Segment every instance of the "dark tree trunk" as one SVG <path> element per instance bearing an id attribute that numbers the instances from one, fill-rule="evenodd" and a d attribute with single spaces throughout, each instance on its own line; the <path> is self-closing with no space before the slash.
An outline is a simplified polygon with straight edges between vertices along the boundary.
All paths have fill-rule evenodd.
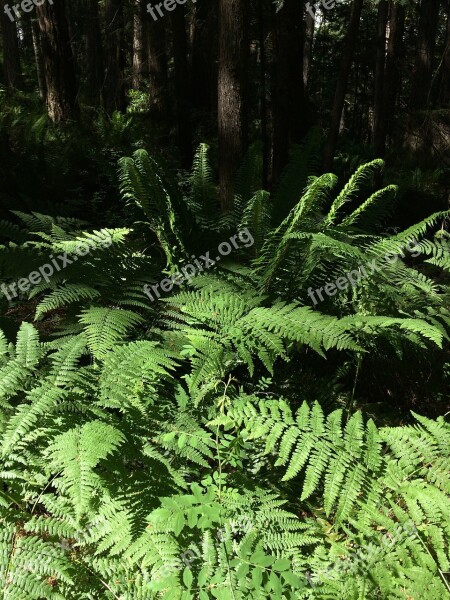
<path id="1" fill-rule="evenodd" d="M 99 106 L 101 102 L 103 79 L 103 52 L 98 2 L 90 0 L 85 0 L 84 9 L 85 49 L 86 55 L 87 83 L 88 89 L 86 94 L 93 106 Z"/>
<path id="2" fill-rule="evenodd" d="M 21 84 L 21 71 L 19 47 L 16 22 L 12 20 L 5 14 L 4 9 L 8 2 L 7 0 L 1 0 L 0 8 L 1 14 L 0 19 L 3 44 L 3 63 L 5 83 L 8 88 L 13 89 L 19 88 Z"/>
<path id="3" fill-rule="evenodd" d="M 315 23 L 315 17 L 310 13 L 314 13 L 313 7 L 311 7 L 311 11 L 307 10 L 306 13 L 304 23 L 305 35 L 304 39 L 303 60 L 303 78 L 305 89 L 307 88 L 310 68 L 312 57 Z"/>
<path id="4" fill-rule="evenodd" d="M 47 90 L 45 78 L 44 59 L 42 49 L 42 35 L 37 21 L 33 19 L 31 23 L 32 31 L 32 38 L 34 53 L 36 72 L 40 98 L 45 102 L 47 97 Z"/>
<path id="5" fill-rule="evenodd" d="M 77 116 L 78 108 L 75 72 L 65 8 L 65 0 L 60 0 L 51 5 L 47 2 L 36 8 L 41 35 L 44 70 L 47 92 L 46 99 L 48 116 L 56 123 L 65 122 Z"/>
<path id="6" fill-rule="evenodd" d="M 125 77 L 124 73 L 125 65 L 124 15 L 124 4 L 123 0 L 106 0 L 105 5 L 105 30 L 106 34 L 105 57 L 105 74 L 103 92 L 103 100 L 106 111 L 110 114 L 115 111 L 124 111 L 126 107 L 125 86 Z"/>
<path id="7" fill-rule="evenodd" d="M 386 139 L 388 135 L 392 138 L 394 131 L 394 127 L 397 98 L 400 90 L 402 53 L 406 11 L 404 6 L 392 0 L 390 0 L 389 33 L 386 60 L 385 74 L 383 94 L 384 120 L 383 118 L 380 124 L 382 128 L 380 132 L 380 146 L 381 156 L 385 151 Z"/>
<path id="8" fill-rule="evenodd" d="M 341 65 L 338 77 L 331 117 L 331 123 L 325 147 L 324 158 L 324 168 L 327 172 L 332 168 L 333 160 L 338 141 L 340 126 L 348 83 L 358 34 L 363 4 L 364 0 L 353 0 L 349 26 L 344 45 Z"/>
<path id="9" fill-rule="evenodd" d="M 166 22 L 162 17 L 155 22 L 149 15 L 147 26 L 147 47 L 148 67 L 150 106 L 155 116 L 163 118 L 167 113 L 167 108 L 168 66 L 166 40 Z"/>
<path id="10" fill-rule="evenodd" d="M 248 24 L 247 12 L 248 0 L 220 0 L 219 7 L 219 61 L 218 84 L 218 124 L 219 146 L 219 180 L 221 205 L 224 213 L 232 208 L 234 199 L 234 181 L 247 145 L 247 94 L 248 60 L 249 50 L 247 30 Z"/>
<path id="11" fill-rule="evenodd" d="M 70 44 L 71 46 L 76 78 L 79 80 L 81 71 L 80 67 L 83 63 L 80 54 L 81 29 L 79 19 L 81 8 L 80 4 L 84 0 L 69 0 L 66 4 L 66 16 L 68 28 Z"/>
<path id="12" fill-rule="evenodd" d="M 386 48 L 386 31 L 389 6 L 387 0 L 381 0 L 378 9 L 377 32 L 377 48 L 376 53 L 374 102 L 373 123 L 373 143 L 377 156 L 383 156 L 385 148 L 384 134 L 385 128 L 382 122 L 385 117 L 383 102 L 383 97 L 385 70 Z"/>
<path id="13" fill-rule="evenodd" d="M 410 107 L 414 110 L 420 110 L 426 108 L 429 103 L 429 98 L 432 79 L 433 57 L 435 47 L 440 3 L 440 0 L 422 0 L 418 9 L 419 15 L 418 40 L 416 59 L 411 89 Z"/>
<path id="14" fill-rule="evenodd" d="M 269 181 L 269 163 L 270 149 L 268 125 L 268 115 L 267 86 L 266 82 L 267 72 L 266 47 L 266 26 L 264 6 L 264 0 L 258 0 L 258 22 L 259 28 L 258 32 L 259 44 L 260 84 L 260 107 L 261 129 L 261 134 L 263 150 L 263 188 L 267 190 Z"/>
<path id="15" fill-rule="evenodd" d="M 141 0 L 134 0 L 133 11 L 133 48 L 132 71 L 132 87 L 136 90 L 140 89 L 147 70 L 145 66 L 146 53 L 145 32 L 145 27 L 146 9 Z"/>
<path id="16" fill-rule="evenodd" d="M 192 140 L 191 117 L 190 94 L 189 96 L 190 80 L 187 56 L 188 52 L 185 11 L 184 5 L 179 5 L 171 15 L 171 19 L 173 38 L 173 48 L 176 101 L 178 140 L 182 161 L 183 167 L 187 169 L 192 165 L 193 154 L 192 149 L 193 144 Z"/>
<path id="17" fill-rule="evenodd" d="M 219 26 L 218 15 L 218 0 L 196 0 L 193 24 L 192 45 L 192 103 L 196 119 L 200 122 L 211 121 L 216 121 L 215 117 L 217 109 L 217 72 L 218 50 L 218 30 Z"/>
<path id="18" fill-rule="evenodd" d="M 450 0 L 448 0 L 447 10 L 446 33 L 443 52 L 442 61 L 437 84 L 437 91 L 436 106 L 443 108 L 450 108 Z"/>
<path id="19" fill-rule="evenodd" d="M 283 6 L 274 17 L 273 89 L 272 94 L 273 128 L 273 156 L 271 180 L 273 184 L 277 182 L 288 161 L 290 144 L 300 142 L 309 128 L 303 81 L 303 42 L 304 38 L 303 25 L 304 4 L 299 0 L 285 0 Z"/>
<path id="20" fill-rule="evenodd" d="M 22 15 L 20 21 L 20 27 L 22 38 L 21 43 L 21 47 L 27 54 L 33 52 L 33 48 L 32 33 L 31 28 L 32 14 L 26 13 Z"/>

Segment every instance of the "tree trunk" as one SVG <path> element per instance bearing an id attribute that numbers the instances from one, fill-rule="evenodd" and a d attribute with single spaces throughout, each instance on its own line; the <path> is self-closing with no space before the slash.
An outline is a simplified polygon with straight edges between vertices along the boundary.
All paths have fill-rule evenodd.
<path id="1" fill-rule="evenodd" d="M 141 88 L 142 82 L 146 72 L 145 63 L 145 52 L 146 48 L 145 39 L 145 5 L 139 0 L 134 0 L 133 29 L 133 51 L 132 74 L 132 85 L 133 89 L 138 90 Z"/>
<path id="2" fill-rule="evenodd" d="M 71 48 L 65 10 L 65 0 L 60 0 L 52 4 L 47 2 L 36 8 L 41 34 L 44 71 L 47 91 L 47 107 L 48 115 L 55 124 L 65 122 L 75 117 L 78 112 L 78 107 L 74 63 Z"/>
<path id="3" fill-rule="evenodd" d="M 266 83 L 267 71 L 266 44 L 265 40 L 266 36 L 266 26 L 264 6 L 264 0 L 258 0 L 258 23 L 259 27 L 258 32 L 259 44 L 260 84 L 260 107 L 261 133 L 263 152 L 263 188 L 267 190 L 269 181 L 269 164 L 270 148 L 268 126 L 268 119 L 267 85 Z"/>
<path id="4" fill-rule="evenodd" d="M 204 123 L 209 120 L 216 125 L 217 97 L 217 88 L 218 38 L 219 23 L 218 18 L 218 0 L 196 0 L 193 24 L 192 47 L 192 102 L 195 116 L 199 122 Z"/>
<path id="5" fill-rule="evenodd" d="M 81 71 L 80 67 L 83 63 L 83 58 L 80 54 L 81 44 L 80 45 L 81 37 L 81 30 L 82 28 L 79 19 L 81 11 L 80 3 L 84 0 L 69 0 L 66 4 L 65 11 L 68 29 L 68 33 L 71 47 L 76 80 L 80 80 L 80 75 Z"/>
<path id="6" fill-rule="evenodd" d="M 383 97 L 385 70 L 386 48 L 386 33 L 388 13 L 389 6 L 387 0 L 381 0 L 378 9 L 377 34 L 376 66 L 375 64 L 374 97 L 373 130 L 373 143 L 377 156 L 384 156 L 385 144 L 384 135 L 385 127 L 382 122 L 385 117 L 383 102 Z"/>
<path id="7" fill-rule="evenodd" d="M 312 57 L 315 23 L 315 17 L 310 13 L 313 11 L 313 7 L 311 7 L 311 12 L 307 9 L 304 22 L 305 35 L 304 39 L 303 60 L 303 78 L 305 90 L 307 88 L 310 68 Z"/>
<path id="8" fill-rule="evenodd" d="M 171 15 L 171 21 L 173 37 L 173 48 L 176 102 L 178 142 L 182 159 L 182 164 L 185 169 L 191 168 L 193 156 L 192 148 L 193 144 L 192 139 L 190 96 L 188 92 L 190 88 L 190 81 L 187 54 L 186 15 L 184 5 L 179 5 Z"/>
<path id="9" fill-rule="evenodd" d="M 331 170 L 339 136 L 339 131 L 344 105 L 347 88 L 352 65 L 354 52 L 357 40 L 363 4 L 364 0 L 353 0 L 349 25 L 347 34 L 344 45 L 341 65 L 338 77 L 331 117 L 331 122 L 324 153 L 324 167 L 325 171 Z"/>
<path id="10" fill-rule="evenodd" d="M 43 58 L 41 33 L 38 22 L 34 19 L 32 19 L 31 24 L 32 37 L 35 61 L 37 79 L 39 90 L 39 94 L 42 101 L 46 103 L 47 95 L 47 90 L 45 78 L 44 60 Z"/>
<path id="11" fill-rule="evenodd" d="M 442 108 L 450 108 L 450 0 L 449 0 L 447 10 L 447 23 L 442 62 L 439 74 L 439 78 L 437 86 L 437 91 L 436 106 Z"/>
<path id="12" fill-rule="evenodd" d="M 149 77 L 149 86 L 150 104 L 152 111 L 156 117 L 163 118 L 167 113 L 167 107 L 166 100 L 168 95 L 167 91 L 168 83 L 168 62 L 167 57 L 165 20 L 161 18 L 155 21 L 148 14 L 147 31 L 146 37 L 147 41 L 148 71 Z"/>
<path id="13" fill-rule="evenodd" d="M 98 2 L 90 0 L 85 0 L 84 9 L 85 45 L 87 77 L 87 96 L 93 106 L 99 106 L 101 102 L 103 79 L 103 53 Z"/>
<path id="14" fill-rule="evenodd" d="M 126 105 L 124 72 L 125 64 L 124 16 L 124 0 L 105 0 L 105 22 L 106 36 L 105 59 L 105 74 L 103 90 L 103 100 L 106 111 L 110 114 L 116 111 L 125 111 Z"/>
<path id="15" fill-rule="evenodd" d="M 303 75 L 303 24 L 304 4 L 299 0 L 285 0 L 284 4 L 274 17 L 274 45 L 273 68 L 272 108 L 273 114 L 273 156 L 271 180 L 273 185 L 278 181 L 282 172 L 288 161 L 290 144 L 300 142 L 308 130 L 309 124 L 304 94 Z"/>
<path id="16" fill-rule="evenodd" d="M 411 89 L 410 105 L 412 110 L 418 110 L 425 109 L 429 103 L 429 97 L 432 79 L 433 58 L 435 46 L 438 23 L 440 0 L 422 0 L 418 9 L 419 15 L 418 40 L 416 59 Z"/>
<path id="17" fill-rule="evenodd" d="M 16 22 L 8 17 L 4 11 L 5 7 L 8 3 L 8 0 L 1 0 L 0 8 L 1 14 L 0 19 L 3 44 L 3 63 L 5 82 L 6 86 L 11 89 L 19 88 L 21 83 L 21 70 L 19 48 Z M 14 12 L 10 11 L 13 16 Z"/>
<path id="18" fill-rule="evenodd" d="M 21 40 L 21 47 L 27 55 L 33 53 L 33 46 L 31 26 L 32 17 L 32 13 L 26 13 L 22 15 L 20 21 L 20 27 L 22 39 Z"/>
<path id="19" fill-rule="evenodd" d="M 396 109 L 396 102 L 400 90 L 401 72 L 401 62 L 406 11 L 404 6 L 392 0 L 390 0 L 389 33 L 386 60 L 385 74 L 383 94 L 384 120 L 383 118 L 380 124 L 381 128 L 380 135 L 380 146 L 381 156 L 385 151 L 386 139 L 388 135 L 392 138 L 394 131 L 394 120 Z"/>
<path id="20" fill-rule="evenodd" d="M 248 59 L 249 51 L 247 30 L 248 24 L 247 12 L 248 0 L 220 0 L 219 7 L 219 61 L 218 84 L 218 125 L 219 147 L 219 179 L 221 207 L 224 212 L 228 211 L 232 208 L 234 199 L 234 181 L 245 151 L 247 143 L 247 93 L 246 82 L 248 75 Z"/>

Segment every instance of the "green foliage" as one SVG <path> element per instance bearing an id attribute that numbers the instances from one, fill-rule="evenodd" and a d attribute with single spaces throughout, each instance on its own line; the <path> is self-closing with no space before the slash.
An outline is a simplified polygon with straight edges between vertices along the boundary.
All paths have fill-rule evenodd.
<path id="1" fill-rule="evenodd" d="M 143 212 L 151 229 L 165 253 L 168 266 L 172 265 L 176 259 L 184 250 L 176 229 L 175 215 L 169 191 L 165 182 L 165 176 L 157 162 L 144 150 L 137 150 L 131 158 L 123 158 L 119 161 L 121 192 L 124 199 L 136 203 Z M 178 246 L 178 251 L 174 252 L 173 248 Z"/>
<path id="2" fill-rule="evenodd" d="M 383 166 L 380 160 L 361 166 L 343 189 L 333 193 L 338 179 L 329 173 L 312 179 L 287 217 L 275 227 L 273 199 L 257 185 L 258 149 L 248 156 L 237 183 L 236 210 L 223 221 L 215 217 L 217 197 L 206 146 L 199 147 L 187 196 L 190 215 L 201 229 L 210 226 L 216 243 L 219 234 L 247 226 L 255 238 L 254 254 L 236 253 L 239 264 L 217 267 L 194 278 L 191 285 L 150 306 L 143 288 L 178 267 L 190 245 L 179 207 L 180 192 L 157 163 L 142 151 L 121 162 L 123 197 L 134 201 L 147 220 L 131 229 L 90 229 L 86 224 L 39 214 L 14 214 L 23 225 L 2 228 L 10 237 L 1 254 L 4 279 L 9 284 L 16 263 L 24 274 L 48 262 L 50 254 L 66 253 L 79 259 L 5 305 L 9 311 L 32 306 L 17 332 L 15 344 L 6 330 L 0 335 L 0 585 L 4 598 L 188 600 L 293 599 L 443 598 L 449 591 L 449 427 L 446 417 L 428 418 L 419 412 L 378 414 L 370 397 L 375 365 L 386 379 L 405 364 L 423 374 L 428 360 L 448 361 L 448 250 L 443 235 L 433 235 L 448 213 L 439 213 L 391 236 L 380 229 L 396 190 L 391 186 L 377 192 L 371 189 L 372 174 Z M 412 251 L 314 308 L 306 302 L 307 290 L 391 253 L 399 254 L 412 239 Z M 397 406 L 403 401 L 403 389 L 389 381 L 389 404 Z M 87 255 L 76 254 L 81 241 L 90 247 Z M 148 228 L 157 242 L 149 245 Z"/>

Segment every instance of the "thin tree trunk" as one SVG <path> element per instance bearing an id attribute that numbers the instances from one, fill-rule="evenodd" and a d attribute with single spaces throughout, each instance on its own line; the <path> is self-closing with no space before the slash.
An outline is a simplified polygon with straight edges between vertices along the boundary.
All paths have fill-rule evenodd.
<path id="1" fill-rule="evenodd" d="M 377 156 L 383 156 L 385 148 L 384 134 L 385 128 L 382 122 L 385 117 L 383 102 L 383 97 L 385 70 L 386 48 L 386 33 L 388 13 L 389 6 L 387 0 L 381 0 L 378 9 L 377 34 L 377 43 L 374 90 L 373 136 L 373 143 Z"/>
<path id="2" fill-rule="evenodd" d="M 218 18 L 218 0 L 196 0 L 193 24 L 192 47 L 192 103 L 196 119 L 200 122 L 204 123 L 209 120 L 216 124 L 217 98 L 217 88 L 218 38 L 219 23 Z"/>
<path id="3" fill-rule="evenodd" d="M 81 27 L 80 26 L 79 18 L 81 10 L 80 3 L 84 0 L 69 0 L 66 4 L 66 17 L 68 26 L 69 38 L 71 46 L 76 78 L 79 79 L 81 71 L 80 66 L 82 64 L 83 57 L 80 56 Z"/>
<path id="4" fill-rule="evenodd" d="M 21 47 L 25 53 L 32 52 L 33 48 L 32 35 L 31 26 L 32 14 L 28 13 L 22 14 L 19 24 L 21 25 L 19 26 L 21 33 Z"/>
<path id="5" fill-rule="evenodd" d="M 147 46 L 149 85 L 150 104 L 152 111 L 156 117 L 163 118 L 167 113 L 167 104 L 166 104 L 168 81 L 168 62 L 167 57 L 165 20 L 161 18 L 155 21 L 150 16 L 147 25 Z"/>
<path id="6" fill-rule="evenodd" d="M 190 88 L 190 82 L 187 55 L 187 41 L 186 28 L 185 9 L 184 5 L 179 5 L 171 15 L 171 20 L 173 36 L 173 50 L 175 77 L 176 107 L 177 115 L 178 141 L 181 154 L 183 167 L 187 169 L 191 167 L 193 158 L 192 147 L 191 110 L 190 101 L 190 96 L 188 92 Z"/>
<path id="7" fill-rule="evenodd" d="M 41 34 L 43 60 L 47 94 L 47 111 L 50 118 L 56 123 L 65 122 L 75 117 L 78 112 L 78 107 L 74 64 L 65 9 L 65 0 L 60 0 L 52 4 L 46 3 L 36 8 Z"/>
<path id="8" fill-rule="evenodd" d="M 351 15 L 346 38 L 344 46 L 342 60 L 337 82 L 331 117 L 331 123 L 325 147 L 324 158 L 324 168 L 327 172 L 332 168 L 333 160 L 337 145 L 341 120 L 344 106 L 346 93 L 359 29 L 360 21 L 364 0 L 354 0 L 352 4 Z"/>
<path id="9" fill-rule="evenodd" d="M 443 108 L 450 108 L 450 0 L 448 0 L 447 7 L 447 20 L 446 33 L 438 80 L 436 87 L 437 91 L 436 106 Z"/>
<path id="10" fill-rule="evenodd" d="M 308 83 L 310 68 L 312 57 L 314 35 L 315 23 L 315 17 L 307 9 L 304 22 L 305 34 L 304 40 L 303 59 L 303 76 L 304 86 L 306 90 Z M 313 8 L 310 9 L 313 11 Z"/>
<path id="11" fill-rule="evenodd" d="M 219 7 L 219 62 L 218 85 L 218 124 L 219 146 L 219 179 L 221 207 L 224 213 L 232 208 L 234 199 L 234 180 L 247 146 L 247 91 L 246 82 L 248 75 L 248 57 L 249 51 L 247 29 L 248 23 L 247 14 L 248 0 L 220 0 Z"/>
<path id="12" fill-rule="evenodd" d="M 304 7 L 303 2 L 296 0 L 285 0 L 284 4 L 274 17 L 274 42 L 272 104 L 273 116 L 273 156 L 271 181 L 274 185 L 279 179 L 284 168 L 288 161 L 290 144 L 300 142 L 310 127 L 304 93 L 303 76 L 303 21 Z"/>
<path id="13" fill-rule="evenodd" d="M 105 59 L 105 74 L 103 90 L 103 100 L 106 111 L 110 114 L 115 111 L 125 111 L 126 105 L 124 72 L 125 64 L 124 18 L 124 4 L 123 0 L 106 0 L 105 5 L 106 36 Z"/>
<path id="14" fill-rule="evenodd" d="M 85 44 L 88 94 L 87 95 L 93 106 L 99 106 L 101 102 L 103 79 L 103 53 L 98 1 L 85 0 L 84 9 Z"/>
<path id="15" fill-rule="evenodd" d="M 414 110 L 420 110 L 426 108 L 429 103 L 429 96 L 432 79 L 433 57 L 434 53 L 438 23 L 440 0 L 423 0 L 418 8 L 419 16 L 418 45 L 415 65 L 411 89 L 410 107 Z"/>
<path id="16" fill-rule="evenodd" d="M 400 91 L 402 51 L 406 12 L 404 6 L 392 0 L 390 0 L 389 33 L 386 59 L 385 76 L 383 94 L 384 117 L 380 124 L 380 148 L 381 156 L 384 156 L 387 136 L 393 137 L 397 97 Z"/>
<path id="17" fill-rule="evenodd" d="M 37 20 L 32 19 L 31 24 L 32 37 L 35 61 L 37 79 L 40 97 L 45 103 L 47 96 L 47 90 L 45 78 L 43 53 L 42 52 L 42 47 L 41 32 Z"/>
<path id="18" fill-rule="evenodd" d="M 146 70 L 145 65 L 145 27 L 144 23 L 145 15 L 145 6 L 141 0 L 134 0 L 134 4 L 133 8 L 134 12 L 133 17 L 133 49 L 132 72 L 132 88 L 138 91 L 141 87 Z"/>
<path id="19" fill-rule="evenodd" d="M 20 87 L 22 78 L 21 71 L 19 48 L 17 30 L 17 26 L 15 20 L 11 20 L 5 13 L 5 6 L 8 5 L 8 0 L 1 0 L 0 7 L 0 19 L 3 44 L 3 62 L 5 82 L 6 86 L 11 89 L 15 89 Z M 10 8 L 10 14 L 14 15 Z"/>
<path id="20" fill-rule="evenodd" d="M 263 188 L 267 190 L 269 181 L 269 164 L 270 148 L 268 130 L 268 114 L 267 91 L 266 79 L 267 73 L 267 66 L 265 40 L 266 36 L 266 28 L 264 8 L 264 0 L 258 0 L 258 22 L 259 28 L 258 32 L 260 57 L 259 55 L 260 69 L 260 106 L 261 132 L 263 151 Z"/>

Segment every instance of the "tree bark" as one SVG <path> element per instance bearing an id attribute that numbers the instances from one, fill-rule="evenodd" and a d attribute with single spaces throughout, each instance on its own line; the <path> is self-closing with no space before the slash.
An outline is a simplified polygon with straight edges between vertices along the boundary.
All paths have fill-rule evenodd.
<path id="1" fill-rule="evenodd" d="M 437 85 L 437 91 L 436 106 L 442 108 L 450 108 L 450 0 L 448 0 L 447 9 L 447 23 L 441 67 L 439 73 L 439 77 Z"/>
<path id="2" fill-rule="evenodd" d="M 325 147 L 324 158 L 324 167 L 325 171 L 329 171 L 332 167 L 334 155 L 336 150 L 347 88 L 359 29 L 360 21 L 364 0 L 353 0 L 350 19 L 347 34 L 344 45 L 341 65 L 338 77 L 331 117 L 331 123 Z"/>
<path id="3" fill-rule="evenodd" d="M 305 35 L 304 39 L 303 60 L 303 78 L 305 90 L 307 88 L 310 68 L 312 57 L 314 35 L 315 23 L 315 17 L 311 15 L 310 11 L 306 11 L 304 23 Z"/>
<path id="4" fill-rule="evenodd" d="M 106 34 L 105 57 L 105 74 L 103 90 L 103 100 L 106 111 L 110 114 L 116 111 L 125 111 L 126 106 L 125 87 L 125 77 L 124 73 L 125 65 L 124 15 L 124 0 L 106 0 L 105 5 L 105 28 Z"/>
<path id="5" fill-rule="evenodd" d="M 290 144 L 300 142 L 309 128 L 303 81 L 303 49 L 304 37 L 303 24 L 304 4 L 299 0 L 285 0 L 283 7 L 274 15 L 274 39 L 272 105 L 273 119 L 273 156 L 271 180 L 272 184 L 276 183 L 288 161 Z"/>
<path id="6" fill-rule="evenodd" d="M 54 123 L 62 123 L 72 119 L 78 114 L 78 105 L 74 64 L 65 9 L 65 0 L 60 0 L 51 5 L 47 2 L 36 8 L 41 34 L 44 71 L 47 91 L 46 101 L 48 115 Z"/>
<path id="7" fill-rule="evenodd" d="M 134 0 L 133 11 L 133 51 L 132 74 L 132 85 L 133 89 L 138 90 L 140 89 L 146 72 L 145 61 L 145 52 L 146 48 L 145 39 L 145 6 L 141 0 Z"/>
<path id="8" fill-rule="evenodd" d="M 70 0 L 64 5 L 66 6 L 65 11 L 68 29 L 68 33 L 71 47 L 76 79 L 80 79 L 81 70 L 79 66 L 83 64 L 83 58 L 80 54 L 81 46 L 81 33 L 82 27 L 79 18 L 82 11 L 82 4 L 83 0 Z"/>
<path id="9" fill-rule="evenodd" d="M 269 158 L 270 154 L 269 131 L 268 120 L 269 122 L 267 94 L 267 81 L 266 83 L 267 71 L 266 42 L 265 43 L 266 33 L 266 26 L 264 6 L 264 0 L 258 0 L 258 30 L 259 44 L 260 84 L 260 107 L 261 133 L 263 152 L 263 188 L 267 190 L 269 181 Z"/>
<path id="10" fill-rule="evenodd" d="M 103 52 L 98 2 L 90 0 L 84 0 L 84 17 L 85 39 L 86 64 L 87 74 L 86 78 L 88 87 L 87 96 L 93 106 L 99 106 L 102 100 L 103 70 Z"/>
<path id="11" fill-rule="evenodd" d="M 248 0 L 219 0 L 219 61 L 218 84 L 218 125 L 219 147 L 219 183 L 221 207 L 224 212 L 228 211 L 232 208 L 234 199 L 234 181 L 247 145 L 247 91 L 246 82 L 248 75 L 248 58 L 249 52 L 247 28 L 248 24 L 247 12 Z"/>
<path id="12" fill-rule="evenodd" d="M 418 110 L 425 109 L 429 103 L 430 91 L 432 79 L 433 57 L 435 47 L 440 3 L 440 0 L 422 0 L 418 9 L 419 15 L 418 40 L 417 51 L 412 83 L 411 90 L 410 106 L 412 110 Z"/>
<path id="13" fill-rule="evenodd" d="M 24 53 L 28 53 L 33 51 L 32 33 L 31 29 L 32 13 L 26 13 L 22 15 L 20 21 L 20 26 L 22 38 L 20 47 L 23 49 Z"/>
<path id="14" fill-rule="evenodd" d="M 182 164 L 185 169 L 191 168 L 193 156 L 192 148 L 193 144 L 192 139 L 190 96 L 188 92 L 190 88 L 190 81 L 187 54 L 187 43 L 185 9 L 184 5 L 179 5 L 171 15 L 171 19 L 173 38 L 173 49 L 176 101 L 178 140 L 182 160 Z"/>
<path id="15" fill-rule="evenodd" d="M 217 109 L 217 88 L 218 38 L 219 25 L 218 16 L 218 0 L 197 0 L 194 13 L 192 43 L 192 103 L 195 117 L 199 122 L 204 123 L 209 120 L 216 123 L 215 117 Z"/>
<path id="16" fill-rule="evenodd" d="M 165 20 L 161 18 L 155 21 L 148 14 L 147 31 L 147 50 L 148 64 L 149 84 L 150 106 L 155 117 L 163 118 L 167 113 L 167 107 L 166 100 L 168 95 L 167 91 L 168 83 L 168 66 L 166 40 L 166 25 Z"/>
<path id="17" fill-rule="evenodd" d="M 392 0 L 390 0 L 389 33 L 386 59 L 385 76 L 383 94 L 384 119 L 380 123 L 381 128 L 380 133 L 380 147 L 381 155 L 384 155 L 387 136 L 393 137 L 397 98 L 400 90 L 403 37 L 405 25 L 406 10 L 404 6 Z"/>
<path id="18" fill-rule="evenodd" d="M 8 89 L 16 89 L 20 87 L 22 79 L 18 39 L 16 21 L 11 21 L 4 11 L 5 5 L 8 5 L 8 0 L 1 0 L 0 5 L 1 14 L 0 19 L 3 44 L 3 63 L 5 83 Z"/>
<path id="19" fill-rule="evenodd" d="M 37 79 L 39 90 L 39 94 L 42 101 L 46 103 L 47 94 L 47 90 L 45 78 L 44 59 L 43 57 L 41 33 L 38 22 L 32 18 L 31 25 L 32 38 L 35 62 Z"/>
<path id="20" fill-rule="evenodd" d="M 373 136 L 373 143 L 377 156 L 383 156 L 385 149 L 384 133 L 385 129 L 382 122 L 385 117 L 383 102 L 383 96 L 385 72 L 386 48 L 386 32 L 389 6 L 387 0 L 381 0 L 378 8 L 377 31 L 377 43 L 374 88 Z"/>

